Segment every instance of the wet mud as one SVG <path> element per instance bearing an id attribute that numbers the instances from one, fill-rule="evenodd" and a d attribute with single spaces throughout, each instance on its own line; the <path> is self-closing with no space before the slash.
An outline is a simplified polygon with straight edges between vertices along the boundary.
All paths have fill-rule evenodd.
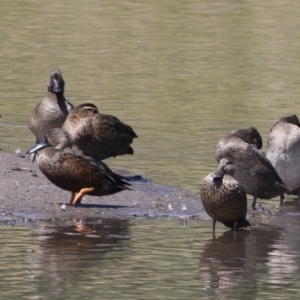
<path id="1" fill-rule="evenodd" d="M 144 217 L 148 218 L 165 217 L 178 217 L 182 222 L 186 222 L 190 219 L 196 219 L 209 218 L 206 214 L 199 196 L 187 191 L 179 191 L 174 187 L 157 185 L 139 175 L 133 175 L 123 170 L 113 170 L 118 173 L 128 177 L 132 186 L 132 191 L 123 191 L 113 195 L 100 197 L 96 196 L 85 196 L 81 204 L 74 207 L 68 206 L 71 193 L 54 186 L 41 172 L 36 163 L 32 163 L 29 157 L 21 153 L 13 154 L 0 151 L 0 225 L 22 225 L 35 220 L 63 220 L 92 218 L 96 219 L 113 218 L 125 219 L 132 217 Z M 278 207 L 279 199 L 275 198 L 267 201 L 262 205 L 258 204 L 256 212 L 248 208 L 247 219 L 251 224 L 251 229 L 258 229 L 266 224 L 285 227 L 290 215 L 300 215 L 300 201 L 296 199 L 286 199 L 283 207 Z M 252 197 L 248 198 L 248 205 L 252 202 Z M 217 227 L 224 226 L 218 222 Z"/>
<path id="2" fill-rule="evenodd" d="M 85 196 L 81 204 L 75 207 L 71 207 L 67 205 L 70 199 L 71 193 L 60 189 L 51 183 L 40 171 L 36 163 L 32 163 L 29 157 L 22 154 L 13 154 L 0 152 L 0 221 L 7 221 L 19 219 L 25 220 L 47 220 L 57 218 L 62 219 L 92 217 L 99 218 L 121 218 L 133 216 L 145 216 L 149 217 L 164 216 L 179 216 L 184 215 L 191 218 L 204 212 L 202 204 L 198 197 L 191 196 L 187 196 L 171 187 L 161 186 L 155 184 L 139 175 L 134 176 L 120 170 L 113 170 L 123 175 L 129 176 L 132 187 L 132 191 L 123 191 L 113 195 L 101 197 L 91 196 Z"/>

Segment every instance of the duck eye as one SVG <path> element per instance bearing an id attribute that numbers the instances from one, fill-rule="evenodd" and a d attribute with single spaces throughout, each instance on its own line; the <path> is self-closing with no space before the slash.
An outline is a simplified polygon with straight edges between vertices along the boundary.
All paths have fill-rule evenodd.
<path id="1" fill-rule="evenodd" d="M 96 108 L 88 106 L 85 106 L 84 109 L 89 111 L 93 113 L 97 113 L 98 111 Z"/>

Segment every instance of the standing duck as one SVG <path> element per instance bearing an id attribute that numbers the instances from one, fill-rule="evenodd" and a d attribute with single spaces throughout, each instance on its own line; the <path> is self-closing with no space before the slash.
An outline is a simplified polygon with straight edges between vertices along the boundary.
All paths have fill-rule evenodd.
<path id="1" fill-rule="evenodd" d="M 86 154 L 100 161 L 110 157 L 115 157 L 119 155 L 129 154 L 133 154 L 134 151 L 130 145 L 137 136 L 131 127 L 113 116 L 99 113 L 98 109 L 94 104 L 88 103 L 77 105 L 68 116 L 62 128 L 68 133 L 73 144 L 82 150 Z"/>
<path id="2" fill-rule="evenodd" d="M 274 123 L 270 131 L 267 144 L 267 150 L 266 155 L 288 188 L 295 191 L 299 199 L 300 197 L 300 129 L 300 125 L 298 117 L 295 114 L 290 116 L 281 118 Z M 284 197 L 282 193 L 281 197 L 281 201 L 283 201 Z"/>
<path id="3" fill-rule="evenodd" d="M 212 175 L 216 178 L 222 178 L 224 174 L 229 174 L 242 186 L 247 194 L 253 195 L 252 209 L 255 209 L 256 202 L 257 198 L 268 199 L 278 196 L 288 191 L 288 189 L 283 182 L 270 162 L 262 152 L 253 145 L 245 142 L 240 138 L 234 134 L 230 134 L 225 137 L 217 144 L 215 156 L 218 163 L 218 170 Z"/>
<path id="4" fill-rule="evenodd" d="M 245 191 L 234 178 L 226 174 L 221 178 L 215 178 L 213 174 L 210 174 L 205 177 L 202 183 L 200 194 L 204 208 L 208 214 L 213 220 L 213 232 L 215 232 L 216 221 L 222 222 L 226 226 L 233 230 L 237 230 L 242 227 L 252 226 L 246 219 L 247 209 L 247 200 Z"/>
<path id="5" fill-rule="evenodd" d="M 48 93 L 46 97 L 35 107 L 31 114 L 28 124 L 29 129 L 35 134 L 37 142 L 39 141 L 53 128 L 61 128 L 69 112 L 73 109 L 73 105 L 66 100 L 64 96 L 64 91 L 65 83 L 63 79 L 61 71 L 58 69 L 54 69 L 51 74 L 47 85 L 48 89 Z"/>
<path id="6" fill-rule="evenodd" d="M 72 145 L 71 141 L 67 133 L 61 129 L 56 128 L 49 131 L 45 138 L 41 140 L 38 144 L 26 153 L 30 154 L 43 149 L 38 157 L 38 165 L 43 174 L 55 185 L 64 190 L 71 191 L 71 198 L 68 204 L 73 206 L 80 203 L 84 195 L 102 196 L 116 193 L 124 190 L 128 190 L 130 185 L 123 177 L 113 172 L 103 163 L 83 154 L 77 147 Z"/>

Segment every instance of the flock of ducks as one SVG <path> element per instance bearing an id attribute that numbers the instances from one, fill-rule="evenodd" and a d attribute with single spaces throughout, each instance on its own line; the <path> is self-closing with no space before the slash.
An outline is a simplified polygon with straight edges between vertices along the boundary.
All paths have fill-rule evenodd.
<path id="1" fill-rule="evenodd" d="M 272 127 L 267 142 L 267 149 L 266 153 L 262 152 L 262 140 L 260 135 L 256 128 L 241 129 L 234 131 L 220 140 L 217 145 L 215 154 L 218 167 L 216 171 L 208 175 L 203 181 L 200 193 L 204 208 L 213 220 L 213 232 L 215 228 L 216 221 L 222 222 L 225 226 L 230 227 L 233 231 L 250 225 L 246 219 L 247 209 L 247 203 L 246 194 L 253 195 L 252 209 L 255 209 L 257 198 L 266 199 L 270 199 L 280 195 L 280 205 L 283 205 L 284 193 L 293 193 L 300 197 L 300 125 L 297 115 L 291 115 L 293 116 L 283 117 L 276 121 Z"/>
<path id="2" fill-rule="evenodd" d="M 121 191 L 130 189 L 130 184 L 124 177 L 113 172 L 102 160 L 124 154 L 133 154 L 133 150 L 130 145 L 137 136 L 132 128 L 113 116 L 101 114 L 95 105 L 90 103 L 81 104 L 75 107 L 64 98 L 64 88 L 65 84 L 60 69 L 55 69 L 51 74 L 48 83 L 48 95 L 34 109 L 29 119 L 28 126 L 36 137 L 36 145 L 26 152 L 33 155 L 32 160 L 37 157 L 38 166 L 44 175 L 54 184 L 60 188 L 71 192 L 70 205 L 80 204 L 84 194 L 99 196 L 114 194 Z M 35 154 L 42 149 L 40 155 Z"/>
<path id="3" fill-rule="evenodd" d="M 75 107 L 65 99 L 64 94 L 65 83 L 59 69 L 55 69 L 51 74 L 48 83 L 48 94 L 34 109 L 27 125 L 36 137 L 36 145 L 26 152 L 32 155 L 32 160 L 37 159 L 38 165 L 43 174 L 54 184 L 60 188 L 71 192 L 70 205 L 80 204 L 84 195 L 103 196 L 130 189 L 130 184 L 124 177 L 113 172 L 103 161 L 107 158 L 127 154 L 133 154 L 132 143 L 137 136 L 131 127 L 113 116 L 101 114 L 93 103 L 81 104 Z M 218 165 L 217 170 L 204 178 L 200 193 L 204 208 L 213 221 L 213 232 L 217 221 L 234 230 L 251 225 L 246 219 L 247 209 L 247 201 L 246 194 L 253 195 L 252 209 L 255 209 L 257 198 L 268 199 L 279 196 L 281 206 L 286 192 L 295 193 L 300 199 L 300 157 L 298 153 L 300 146 L 300 124 L 296 114 L 277 120 L 272 127 L 268 140 L 266 153 L 262 152 L 262 139 L 256 128 L 238 129 L 223 138 L 217 145 L 215 154 Z"/>

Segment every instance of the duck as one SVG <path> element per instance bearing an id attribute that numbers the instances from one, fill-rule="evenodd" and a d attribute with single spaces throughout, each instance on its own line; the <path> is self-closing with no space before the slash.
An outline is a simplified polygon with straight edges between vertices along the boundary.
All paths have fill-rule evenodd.
<path id="1" fill-rule="evenodd" d="M 266 156 L 272 164 L 279 175 L 289 189 L 295 191 L 298 198 L 300 198 L 300 150 L 300 123 L 297 115 L 290 115 L 278 119 L 272 126 L 268 138 Z M 285 200 L 283 193 L 281 196 L 281 201 Z"/>
<path id="2" fill-rule="evenodd" d="M 261 150 L 263 145 L 262 137 L 256 128 L 252 126 L 252 127 L 244 129 L 236 129 L 230 133 L 242 139 L 246 143 L 254 145 L 257 149 Z"/>
<path id="3" fill-rule="evenodd" d="M 133 139 L 138 137 L 132 128 L 114 116 L 110 115 L 106 115 L 99 112 L 97 106 L 91 103 L 83 103 L 74 108 L 67 117 L 62 127 L 69 135 L 72 143 L 82 150 L 86 154 L 100 161 L 101 161 L 110 157 L 114 157 L 127 154 L 134 155 L 134 150 L 130 145 L 133 141 Z"/>
<path id="4" fill-rule="evenodd" d="M 222 222 L 227 227 L 231 228 L 231 230 L 235 231 L 241 228 L 247 227 L 252 225 L 246 220 L 247 210 L 247 199 L 246 194 L 242 186 L 230 175 L 226 174 L 221 178 L 216 178 L 212 172 L 204 178 L 201 187 L 200 194 L 203 206 L 208 215 L 212 218 L 213 222 L 212 228 L 214 234 L 215 230 L 216 222 Z"/>
<path id="5" fill-rule="evenodd" d="M 111 170 L 102 162 L 98 161 L 91 157 L 85 155 L 82 151 L 72 144 L 71 140 L 67 132 L 59 128 L 54 128 L 48 132 L 46 136 L 33 147 L 27 151 L 27 154 L 31 154 L 41 150 L 37 158 L 39 168 L 44 175 L 55 185 L 60 188 L 71 192 L 71 197 L 69 203 L 70 207 L 81 203 L 82 198 L 86 195 L 98 196 L 102 196 L 114 194 L 124 190 L 130 190 L 130 185 L 123 176 L 116 174 Z"/>
<path id="6" fill-rule="evenodd" d="M 262 151 L 252 144 L 247 143 L 237 136 L 233 134 L 229 134 L 219 141 L 216 148 L 215 156 L 218 164 L 218 168 L 213 175 L 216 178 L 222 178 L 226 174 L 231 175 L 244 189 L 247 194 L 253 195 L 252 208 L 255 209 L 257 198 L 268 199 L 281 195 L 289 190 L 280 177 L 271 163 Z"/>
<path id="7" fill-rule="evenodd" d="M 49 131 L 54 128 L 61 128 L 67 116 L 71 111 L 74 107 L 71 103 L 67 101 L 64 95 L 65 82 L 63 78 L 60 70 L 57 68 L 51 72 L 47 85 L 48 92 L 46 97 L 34 108 L 29 118 L 28 125 L 29 128 L 35 136 L 37 142 L 44 138 Z"/>

